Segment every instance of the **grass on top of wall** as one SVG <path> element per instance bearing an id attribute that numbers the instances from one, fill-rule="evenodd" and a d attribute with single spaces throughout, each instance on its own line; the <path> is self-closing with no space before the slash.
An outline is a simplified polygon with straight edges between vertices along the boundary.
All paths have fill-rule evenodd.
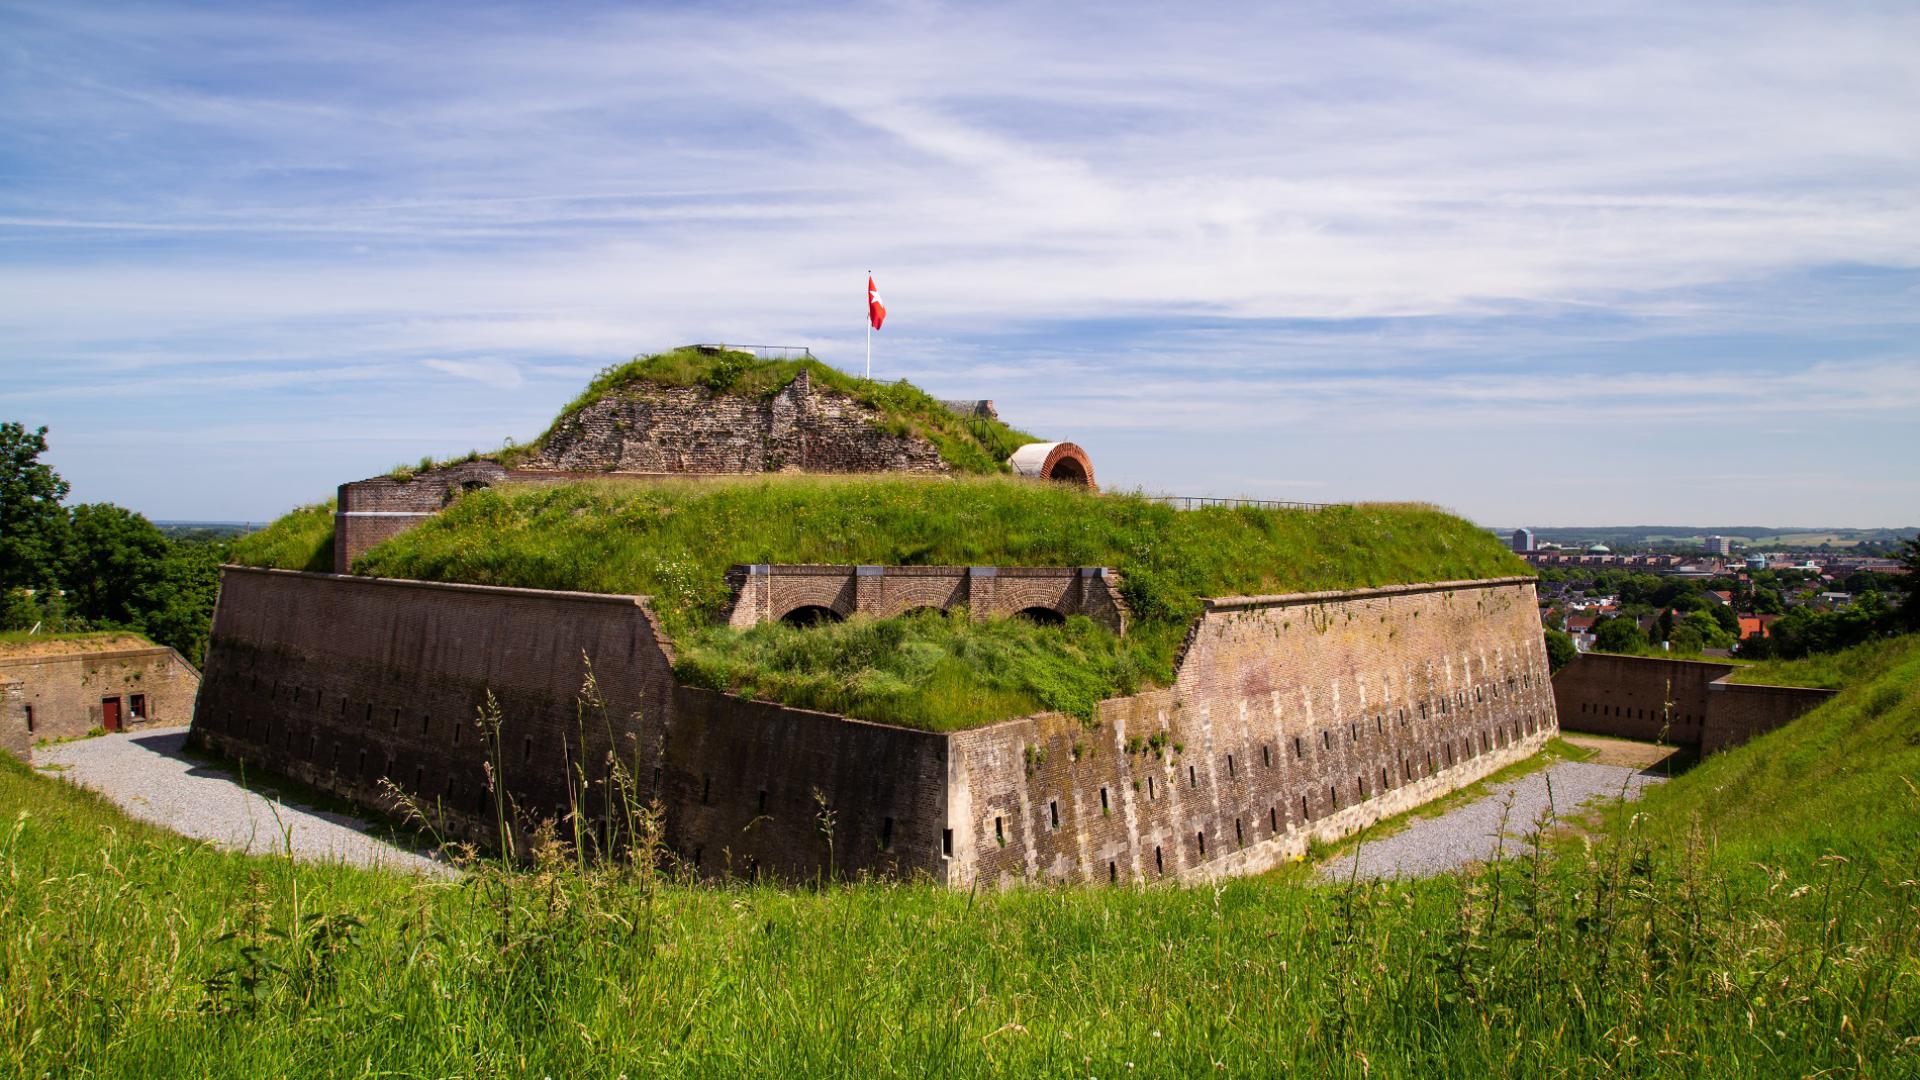
<path id="1" fill-rule="evenodd" d="M 1909 651 L 1786 729 L 1706 761 L 1562 846 L 1524 846 L 1499 865 L 1435 879 L 1329 885 L 1297 871 L 1210 884 L 950 891 L 918 883 L 824 883 L 812 888 L 697 884 L 644 860 L 575 868 L 560 849 L 524 870 L 485 864 L 450 882 L 224 853 L 128 819 L 92 795 L 0 757 L 0 1073 L 26 1076 L 163 1077 L 558 1076 L 1086 1077 L 1897 1076 L 1920 1072 L 1920 921 L 1914 900 L 1920 800 L 1903 780 L 1920 773 L 1920 657 Z"/>
<path id="2" fill-rule="evenodd" d="M 1146 680 L 1142 650 L 1078 615 L 1057 628 L 1006 617 L 973 623 L 964 609 L 947 614 L 924 612 L 883 620 L 856 618 L 843 623 L 798 628 L 775 622 L 741 632 L 725 627 L 703 627 L 678 640 L 680 656 L 676 671 L 686 683 L 772 701 L 927 730 L 957 730 L 1044 711 L 1059 711 L 1090 719 L 1102 698 L 1135 692 Z"/>
<path id="3" fill-rule="evenodd" d="M 699 686 L 746 691 L 802 706 L 842 701 L 853 715 L 921 726 L 953 727 L 947 705 L 967 698 L 967 724 L 1020 715 L 1034 702 L 1091 717 L 1093 701 L 1170 680 L 1176 652 L 1204 597 L 1336 589 L 1526 573 L 1523 565 L 1484 529 L 1428 506 L 1376 504 L 1305 510 L 1217 509 L 1179 511 L 1137 496 L 1005 478 L 802 477 L 683 481 L 607 481 L 489 489 L 465 495 L 439 516 L 372 549 L 354 565 L 356 574 L 650 596 L 680 650 L 682 675 Z M 730 597 L 723 574 L 739 563 L 1109 566 L 1119 569 L 1135 625 L 1123 641 L 1094 626 L 1055 631 L 942 619 L 903 630 L 854 625 L 793 637 L 774 629 L 746 635 L 715 625 Z M 1084 658 L 1097 681 L 1068 677 L 1047 647 Z M 280 565 L 312 563 L 308 551 L 273 548 Z M 904 653 L 873 646 L 904 633 Z"/>
<path id="4" fill-rule="evenodd" d="M 272 522 L 265 528 L 237 538 L 233 543 L 228 556 L 231 562 L 243 565 L 328 573 L 333 571 L 334 523 L 335 500 L 329 499 L 322 503 L 297 508 Z"/>

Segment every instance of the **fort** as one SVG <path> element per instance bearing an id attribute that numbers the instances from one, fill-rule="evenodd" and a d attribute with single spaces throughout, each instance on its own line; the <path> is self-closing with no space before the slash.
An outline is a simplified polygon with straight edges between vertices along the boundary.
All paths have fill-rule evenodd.
<path id="1" fill-rule="evenodd" d="M 191 718 L 200 676 L 177 651 L 132 634 L 117 633 L 71 637 L 55 636 L 0 644 L 0 749 L 24 758 L 34 742 L 79 738 L 94 732 L 119 732 L 186 723 Z"/>
<path id="2" fill-rule="evenodd" d="M 481 840 L 546 819 L 606 817 L 623 791 L 658 805 L 668 846 L 701 874 L 810 879 L 821 874 L 922 876 L 957 887 L 1038 881 L 1135 882 L 1256 872 L 1486 776 L 1539 750 L 1559 728 L 1531 581 L 1498 545 L 1459 519 L 1421 507 L 1173 510 L 1133 495 L 1097 495 L 1085 450 L 1020 434 L 907 390 L 822 386 L 830 375 L 721 358 L 731 380 L 716 387 L 696 357 L 679 383 L 656 357 L 642 379 L 604 379 L 530 448 L 344 485 L 330 538 L 332 574 L 305 556 L 225 568 L 192 741 L 382 810 L 400 796 L 430 808 L 444 827 Z M 689 659 L 785 645 L 829 650 L 835 631 L 911 618 L 900 652 L 975 697 L 1058 704 L 963 723 L 879 721 L 858 704 L 827 712 L 796 696 L 839 670 L 813 653 L 772 690 L 747 695 Z M 1009 619 L 1040 631 L 1008 631 L 1015 644 L 1055 655 L 982 661 L 966 627 L 995 628 Z M 1050 684 L 1057 675 L 1100 688 L 1084 700 Z M 842 482 L 780 477 L 783 473 L 853 474 Z M 885 682 L 884 672 L 859 668 L 848 683 Z M 1042 672 L 1009 689 L 1008 666 Z M 760 475 L 754 482 L 686 478 Z"/>

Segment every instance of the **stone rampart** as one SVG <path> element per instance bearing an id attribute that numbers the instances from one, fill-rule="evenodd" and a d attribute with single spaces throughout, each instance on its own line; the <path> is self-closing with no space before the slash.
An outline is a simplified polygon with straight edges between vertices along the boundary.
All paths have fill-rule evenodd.
<path id="1" fill-rule="evenodd" d="M 1704 755 L 1726 749 L 1779 727 L 1819 705 L 1836 693 L 1828 690 L 1732 683 L 1725 681 L 1737 668 L 1730 664 L 1588 652 L 1554 674 L 1553 688 L 1562 725 L 1569 730 L 1666 743 L 1696 749 Z"/>
<path id="2" fill-rule="evenodd" d="M 456 830 L 491 838 L 487 766 L 491 760 L 519 808 L 535 817 L 562 817 L 581 797 L 572 783 L 585 768 L 595 810 L 611 752 L 647 785 L 672 703 L 671 650 L 641 598 L 324 575 L 228 566 L 223 575 L 192 741 L 375 808 L 392 808 L 383 780 L 435 811 Z M 491 692 L 505 718 L 492 752 L 477 717 Z M 603 709 L 582 709 L 580 692 L 590 662 Z"/>
<path id="3" fill-rule="evenodd" d="M 801 370 L 792 383 L 769 398 L 715 393 L 705 388 L 638 384 L 614 392 L 560 422 L 538 451 L 524 462 L 528 469 L 683 474 L 734 474 L 791 471 L 818 473 L 907 472 L 944 473 L 950 469 L 932 443 L 913 435 L 889 433 L 879 412 L 838 391 L 814 387 L 807 372 Z"/>
<path id="4" fill-rule="evenodd" d="M 1311 838 L 1336 838 L 1465 785 L 1538 750 L 1557 728 L 1530 577 L 1330 593 L 1211 601 L 1191 633 L 1172 688 L 1102 702 L 1094 729 L 1066 716 L 1039 716 L 954 734 L 949 784 L 956 837 L 951 882 L 960 886 L 1029 880 L 1120 881 L 1256 872 L 1303 853 Z"/>
<path id="5" fill-rule="evenodd" d="M 559 817 L 568 809 L 576 766 L 602 770 L 610 750 L 628 765 L 642 794 L 662 800 L 669 844 L 703 873 L 806 879 L 822 874 L 924 874 L 953 885 L 1158 879 L 1258 871 L 1302 852 L 1311 838 L 1340 836 L 1470 782 L 1537 749 L 1556 728 L 1530 578 L 1212 601 L 1192 629 L 1172 686 L 1100 703 L 1097 726 L 1052 713 L 949 734 L 900 729 L 677 685 L 670 651 L 643 599 L 228 568 L 194 728 L 194 741 L 375 807 L 391 807 L 384 781 L 432 807 L 462 832 L 489 835 L 488 766 L 525 815 Z M 577 703 L 583 656 L 591 659 L 605 708 L 581 717 Z M 506 717 L 495 744 L 473 720 L 491 690 Z"/>
<path id="6" fill-rule="evenodd" d="M 729 625 L 745 628 L 820 608 L 842 619 L 860 614 L 882 619 L 921 609 L 947 610 L 965 605 L 974 620 L 1038 610 L 1059 616 L 1084 615 L 1120 635 L 1127 630 L 1127 608 L 1119 590 L 1119 576 L 1107 567 L 1039 567 L 853 566 L 759 564 L 734 566 L 727 575 L 734 596 L 727 618 Z"/>

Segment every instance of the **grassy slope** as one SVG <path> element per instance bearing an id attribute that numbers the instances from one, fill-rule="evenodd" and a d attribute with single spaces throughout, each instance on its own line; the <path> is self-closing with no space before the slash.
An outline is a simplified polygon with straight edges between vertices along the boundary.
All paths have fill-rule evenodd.
<path id="1" fill-rule="evenodd" d="M 1869 642 L 1835 653 L 1812 655 L 1794 660 L 1734 661 L 1738 666 L 1728 677 L 1729 682 L 1834 689 L 1857 682 L 1864 676 L 1883 667 L 1886 661 L 1910 646 L 1908 639 L 1898 638 L 1885 641 Z"/>
<path id="2" fill-rule="evenodd" d="M 694 886 L 627 870 L 478 873 L 452 884 L 222 854 L 126 820 L 97 800 L 0 758 L 0 804 L 21 817 L 0 823 L 0 1071 L 31 1076 L 492 1075 L 1146 1076 L 1651 1075 L 1676 1077 L 1913 1074 L 1920 1056 L 1909 1036 L 1920 1016 L 1914 900 L 1916 805 L 1903 780 L 1920 767 L 1920 652 L 1911 645 L 1826 708 L 1675 780 L 1587 843 L 1461 878 L 1344 888 L 1281 875 L 1204 887 L 1038 889 L 972 896 L 912 885 L 861 884 L 818 891 Z M 238 991 L 247 941 L 259 941 L 257 985 Z"/>
<path id="3" fill-rule="evenodd" d="M 334 520 L 335 501 L 330 499 L 323 503 L 297 508 L 271 523 L 265 528 L 238 538 L 230 549 L 229 559 L 236 564 L 329 573 L 333 570 Z"/>
<path id="4" fill-rule="evenodd" d="M 1525 573 L 1525 567 L 1488 534 L 1459 518 L 1423 506 L 1365 505 L 1314 511 L 1224 510 L 1177 511 L 1138 497 L 1008 479 L 769 477 L 668 483 L 614 481 L 490 490 L 463 497 L 443 515 L 368 552 L 355 572 L 399 577 L 650 595 L 683 654 L 683 675 L 703 685 L 751 690 L 774 699 L 915 726 L 942 728 L 977 723 L 1047 708 L 1088 715 L 1097 698 L 1169 679 L 1176 650 L 1203 596 L 1301 591 Z M 1105 631 L 1075 627 L 1073 645 L 1101 675 L 1097 693 L 1056 661 L 1032 633 L 1017 627 L 924 619 L 876 649 L 874 632 L 849 625 L 820 634 L 801 648 L 783 627 L 766 627 L 744 634 L 711 625 L 727 599 L 723 573 L 732 563 L 774 563 L 1115 566 L 1137 622 L 1125 641 L 1101 640 Z M 318 556 L 301 549 L 263 548 L 273 565 L 304 565 Z"/>

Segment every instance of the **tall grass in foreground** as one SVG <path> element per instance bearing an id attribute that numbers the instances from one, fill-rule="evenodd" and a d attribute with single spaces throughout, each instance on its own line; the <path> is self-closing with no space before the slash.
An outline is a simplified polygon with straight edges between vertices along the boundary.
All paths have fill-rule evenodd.
<path id="1" fill-rule="evenodd" d="M 824 884 L 812 890 L 697 885 L 645 858 L 579 861 L 549 835 L 527 871 L 483 863 L 452 883 L 228 855 L 129 822 L 90 796 L 0 762 L 0 803 L 14 812 L 0 835 L 0 1064 L 20 1075 L 842 1076 L 1415 1075 L 1891 1076 L 1920 1072 L 1920 853 L 1911 841 L 1920 822 L 1920 654 L 1909 652 L 1793 726 L 1712 760 L 1590 834 L 1530 847 L 1479 872 L 1425 881 L 1319 886 L 1300 873 L 1197 887 L 1031 889 L 973 896 L 916 884 Z M 1812 754 L 1835 759 L 1826 775 L 1797 768 Z M 1876 795 L 1871 824 L 1853 799 Z"/>

